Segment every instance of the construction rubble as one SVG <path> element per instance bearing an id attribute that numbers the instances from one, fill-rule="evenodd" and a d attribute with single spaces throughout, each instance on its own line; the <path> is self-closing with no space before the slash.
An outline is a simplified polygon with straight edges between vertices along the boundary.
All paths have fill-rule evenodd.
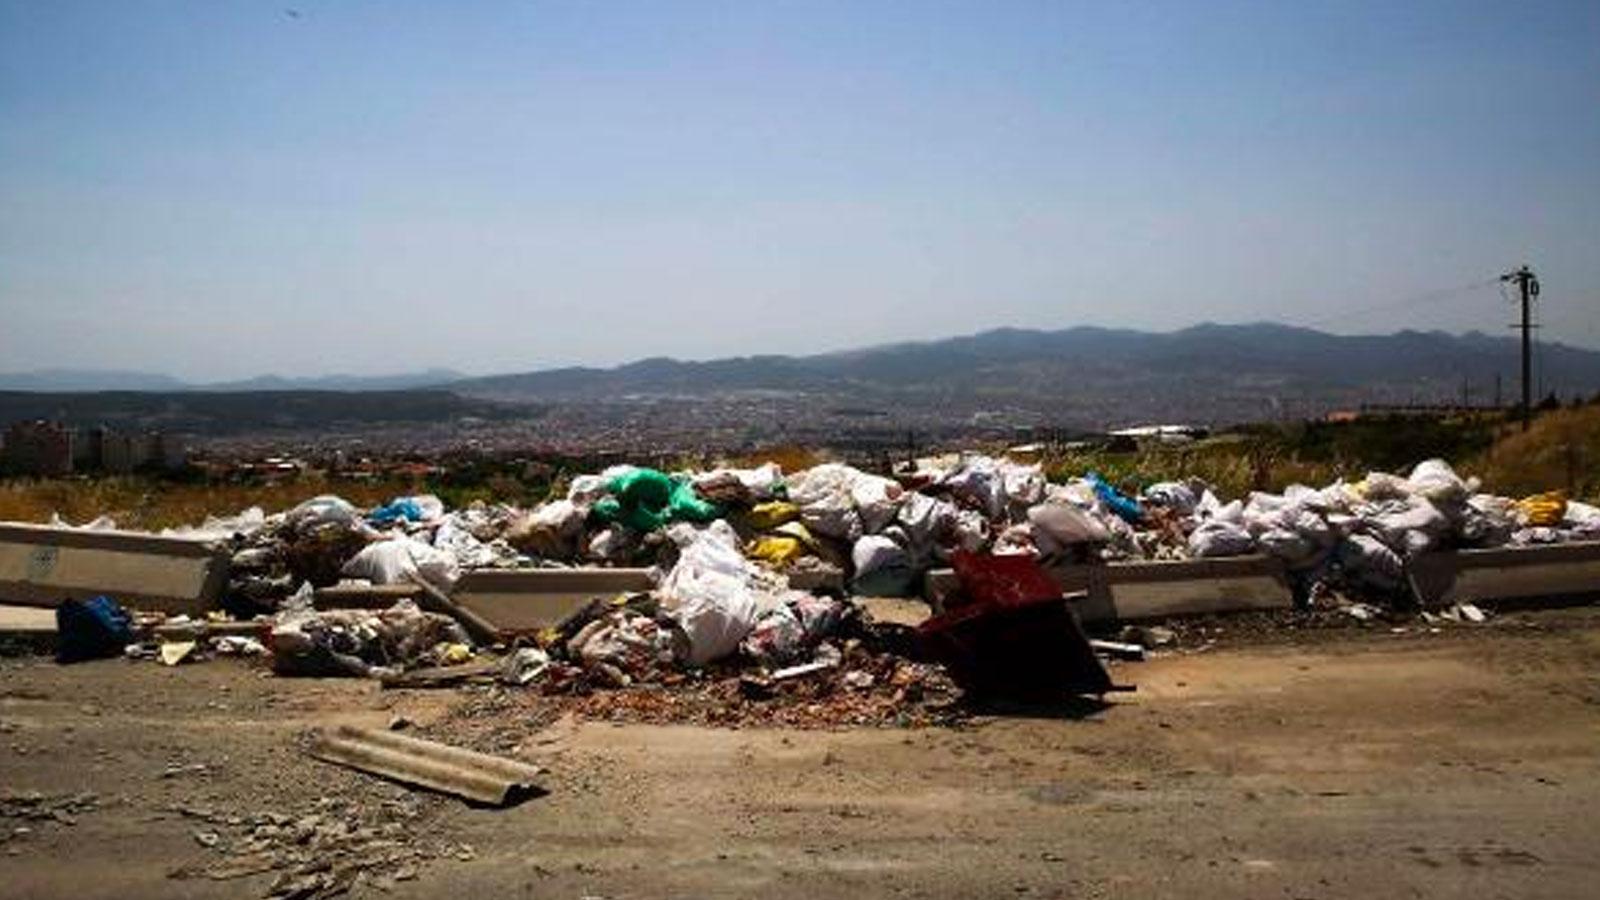
<path id="1" fill-rule="evenodd" d="M 256 508 L 165 534 L 224 544 L 231 560 L 219 610 L 206 620 L 116 621 L 113 611 L 73 608 L 65 619 L 110 631 L 70 640 L 75 653 L 140 634 L 125 652 L 177 664 L 215 654 L 270 655 L 273 670 L 284 675 L 343 675 L 391 679 L 420 671 L 437 683 L 492 682 L 557 695 L 595 697 L 597 689 L 645 686 L 676 688 L 587 704 L 635 704 L 647 718 L 691 693 L 723 703 L 755 704 L 796 696 L 792 709 L 837 703 L 841 720 L 903 720 L 910 705 L 952 697 L 964 664 L 929 647 L 970 647 L 940 629 L 994 629 L 934 607 L 904 623 L 875 620 L 864 598 L 917 598 L 929 571 L 976 560 L 1019 557 L 1035 569 L 1134 560 L 1196 560 L 1261 555 L 1281 562 L 1300 604 L 1335 596 L 1350 605 L 1382 610 L 1406 606 L 1408 562 L 1433 551 L 1600 540 L 1600 509 L 1554 493 L 1515 499 L 1486 494 L 1440 459 L 1423 462 L 1404 477 L 1375 471 L 1359 481 L 1225 499 L 1199 479 L 1164 482 L 1129 491 L 1092 473 L 1061 483 L 1050 483 L 1040 466 L 978 454 L 927 460 L 892 478 L 834 462 L 787 474 L 777 466 L 674 473 L 624 465 L 574 478 L 564 496 L 530 509 L 479 503 L 452 511 L 434 495 L 405 497 L 365 510 L 335 496 L 320 496 L 271 516 Z M 601 597 L 546 628 L 485 639 L 447 598 L 468 571 L 592 568 L 648 568 L 654 589 Z M 410 585 L 425 594 L 380 609 L 319 608 L 317 590 Z M 1091 678 L 1083 692 L 1102 693 L 1107 685 Z"/>

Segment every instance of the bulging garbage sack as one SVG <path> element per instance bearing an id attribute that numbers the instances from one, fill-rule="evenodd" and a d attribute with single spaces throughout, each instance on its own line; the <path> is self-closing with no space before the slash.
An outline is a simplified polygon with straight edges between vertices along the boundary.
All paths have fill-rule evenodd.
<path id="1" fill-rule="evenodd" d="M 587 512 L 572 500 L 557 500 L 542 505 L 515 522 L 507 533 L 506 540 L 519 549 L 537 556 L 550 559 L 567 559 L 576 555 L 582 536 Z"/>
<path id="2" fill-rule="evenodd" d="M 1460 478 L 1447 462 L 1440 459 L 1429 459 L 1417 465 L 1407 479 L 1407 484 L 1411 492 L 1425 498 L 1436 505 L 1458 505 L 1466 502 L 1469 496 L 1476 490 L 1478 485 L 1476 480 L 1467 481 Z"/>
<path id="3" fill-rule="evenodd" d="M 905 496 L 897 515 L 897 522 L 906 531 L 911 547 L 925 547 L 930 546 L 949 532 L 953 527 L 957 511 L 956 507 L 947 501 L 916 492 L 909 492 Z"/>
<path id="4" fill-rule="evenodd" d="M 1041 553 L 1034 540 L 1034 530 L 1030 524 L 1019 523 L 1005 527 L 996 538 L 991 552 L 997 555 L 1018 555 L 1035 556 Z"/>
<path id="5" fill-rule="evenodd" d="M 812 531 L 821 536 L 852 542 L 860 537 L 864 530 L 860 515 L 848 495 L 830 495 L 807 503 L 801 507 L 801 521 Z"/>
<path id="6" fill-rule="evenodd" d="M 435 521 L 443 516 L 445 508 L 443 502 L 437 496 L 430 494 L 397 497 L 389 503 L 373 510 L 367 517 L 369 521 L 377 525 L 389 525 L 404 521 L 414 523 Z"/>
<path id="7" fill-rule="evenodd" d="M 1088 483 L 1099 501 L 1120 518 L 1131 524 L 1136 524 L 1143 520 L 1143 510 L 1137 501 L 1123 494 L 1104 480 L 1098 474 L 1090 472 L 1083 479 Z"/>
<path id="8" fill-rule="evenodd" d="M 970 552 L 980 552 L 989 545 L 992 539 L 992 533 L 988 519 L 980 511 L 969 509 L 961 509 L 956 512 L 954 527 L 955 543 L 958 548 Z"/>
<path id="9" fill-rule="evenodd" d="M 740 653 L 764 665 L 776 666 L 785 664 L 795 659 L 803 650 L 805 642 L 805 628 L 796 614 L 787 604 L 779 604 L 760 614 L 750 632 L 740 644 Z"/>
<path id="10" fill-rule="evenodd" d="M 1408 557 L 1439 548 L 1452 530 L 1450 520 L 1431 502 L 1420 496 L 1413 496 L 1404 501 L 1393 501 L 1382 505 L 1375 511 L 1363 517 L 1366 528 L 1396 552 Z"/>
<path id="11" fill-rule="evenodd" d="M 721 501 L 723 495 L 752 502 L 769 501 L 783 495 L 786 490 L 781 469 L 776 463 L 769 462 L 752 469 L 736 469 L 722 468 L 694 475 L 692 481 L 696 490 L 703 496 Z M 736 490 L 730 492 L 730 487 Z"/>
<path id="12" fill-rule="evenodd" d="M 604 524 L 620 523 L 638 532 L 651 532 L 672 521 L 709 522 L 719 515 L 718 507 L 696 496 L 693 487 L 686 480 L 672 477 L 652 468 L 630 468 L 609 480 L 607 486 L 610 496 L 596 501 L 591 509 L 591 516 Z"/>
<path id="13" fill-rule="evenodd" d="M 877 534 L 895 520 L 904 492 L 900 484 L 890 479 L 861 473 L 850 486 L 850 497 L 860 515 L 863 530 L 870 534 Z"/>
<path id="14" fill-rule="evenodd" d="M 309 528 L 327 524 L 350 524 L 360 516 L 357 508 L 342 498 L 332 495 L 319 495 L 296 506 L 287 512 L 286 519 L 289 524 L 298 528 Z"/>
<path id="15" fill-rule="evenodd" d="M 1004 515 L 1008 502 L 1003 475 L 994 459 L 982 456 L 974 456 L 962 459 L 961 464 L 944 476 L 942 483 L 959 500 L 977 507 L 990 519 L 998 519 Z"/>
<path id="16" fill-rule="evenodd" d="M 806 551 L 805 546 L 799 538 L 787 535 L 763 535 L 752 541 L 746 549 L 750 558 L 760 560 L 779 567 L 786 566 L 802 556 Z"/>
<path id="17" fill-rule="evenodd" d="M 1242 525 L 1229 519 L 1219 517 L 1204 521 L 1197 526 L 1187 539 L 1191 554 L 1196 557 L 1215 557 L 1236 556 L 1251 553 L 1254 549 L 1254 539 Z"/>
<path id="18" fill-rule="evenodd" d="M 1085 543 L 1102 543 L 1109 540 L 1110 534 L 1103 525 L 1086 512 L 1073 505 L 1060 503 L 1043 503 L 1028 510 L 1028 519 L 1036 533 L 1043 533 L 1055 544 L 1063 547 Z"/>
<path id="19" fill-rule="evenodd" d="M 1530 527 L 1552 527 L 1561 524 L 1566 511 L 1567 499 L 1564 491 L 1551 491 L 1526 497 L 1515 504 L 1523 525 Z"/>
<path id="20" fill-rule="evenodd" d="M 865 473 L 844 464 L 825 463 L 792 475 L 787 484 L 790 499 L 800 507 L 802 521 L 818 535 L 852 542 L 865 533 L 880 531 L 894 520 L 904 491 L 896 481 Z"/>
<path id="21" fill-rule="evenodd" d="M 607 479 L 600 475 L 589 474 L 575 476 L 570 483 L 567 497 L 568 501 L 586 510 L 595 503 L 607 495 Z"/>
<path id="22" fill-rule="evenodd" d="M 908 591 L 915 576 L 906 550 L 886 535 L 866 535 L 857 540 L 852 549 L 852 561 L 855 573 L 853 583 L 857 593 L 872 596 L 900 596 Z"/>
<path id="23" fill-rule="evenodd" d="M 1594 540 L 1600 537 L 1600 507 L 1577 501 L 1567 501 L 1562 523 L 1563 527 L 1569 530 L 1573 538 L 1579 540 Z"/>
<path id="24" fill-rule="evenodd" d="M 997 469 L 1000 474 L 1002 490 L 1008 506 L 1019 513 L 1024 510 L 1043 501 L 1046 493 L 1047 481 L 1039 464 L 1022 464 L 1001 458 L 997 463 Z"/>
<path id="25" fill-rule="evenodd" d="M 1517 515 L 1514 502 L 1507 498 L 1478 493 L 1470 498 L 1461 513 L 1458 528 L 1460 539 L 1469 546 L 1484 547 L 1500 546 L 1509 542 L 1517 526 Z"/>
<path id="26" fill-rule="evenodd" d="M 800 508 L 792 503 L 784 501 L 770 501 L 756 504 L 746 513 L 745 520 L 751 528 L 761 531 L 766 531 L 796 520 L 800 515 Z"/>
<path id="27" fill-rule="evenodd" d="M 396 537 L 370 543 L 342 566 L 339 574 L 354 578 L 363 578 L 380 585 L 414 583 L 419 577 L 440 590 L 448 592 L 460 576 L 460 568 L 455 558 L 448 553 L 410 537 Z"/>
<path id="28" fill-rule="evenodd" d="M 468 531 L 447 517 L 435 531 L 433 537 L 433 546 L 455 559 L 459 566 L 466 568 L 485 568 L 495 566 L 500 559 L 500 554 L 492 547 L 476 538 Z"/>
<path id="29" fill-rule="evenodd" d="M 1356 534 L 1345 539 L 1338 545 L 1337 558 L 1345 573 L 1358 583 L 1388 590 L 1398 587 L 1403 577 L 1404 565 L 1400 557 L 1386 545 L 1370 535 Z"/>
<path id="30" fill-rule="evenodd" d="M 681 549 L 678 561 L 663 580 L 660 590 L 664 606 L 678 623 L 687 638 L 684 661 L 693 666 L 702 666 L 732 654 L 754 626 L 759 613 L 759 606 L 751 581 L 752 569 L 740 552 L 737 536 L 726 522 L 719 520 L 695 534 Z"/>
<path id="31" fill-rule="evenodd" d="M 1388 473 L 1372 471 L 1368 473 L 1365 479 L 1356 486 L 1356 490 L 1368 501 L 1379 502 L 1390 500 L 1405 500 L 1411 496 L 1411 486 L 1407 480 Z"/>
<path id="32" fill-rule="evenodd" d="M 1148 487 L 1143 491 L 1143 497 L 1148 503 L 1170 509 L 1182 515 L 1188 515 L 1194 511 L 1198 498 L 1189 486 L 1181 482 L 1159 482 Z"/>

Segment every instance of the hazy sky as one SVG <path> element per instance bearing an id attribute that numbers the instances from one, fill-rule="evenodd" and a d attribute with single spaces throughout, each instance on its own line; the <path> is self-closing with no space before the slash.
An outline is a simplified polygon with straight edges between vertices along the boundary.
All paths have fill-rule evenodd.
<path id="1" fill-rule="evenodd" d="M 1349 332 L 1421 327 L 1502 332 L 1512 314 L 1495 288 L 1405 299 L 1481 281 L 1526 260 L 1543 276 L 1545 336 L 1600 347 L 1600 1 L 1538 2 L 936 2 L 642 3 L 0 0 L 0 371 L 50 366 L 143 368 L 193 377 L 399 371 L 443 364 L 474 373 L 671 356 L 816 351 L 1010 325 L 1054 328 L 1086 323 L 1164 329 L 1205 321 L 1282 320 Z"/>

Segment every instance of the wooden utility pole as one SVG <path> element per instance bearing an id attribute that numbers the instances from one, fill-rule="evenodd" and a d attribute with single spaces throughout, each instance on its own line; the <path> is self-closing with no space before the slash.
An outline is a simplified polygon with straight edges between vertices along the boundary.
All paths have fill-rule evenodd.
<path id="1" fill-rule="evenodd" d="M 1521 314 L 1520 323 L 1510 326 L 1521 331 L 1521 378 L 1522 428 L 1525 432 L 1530 427 L 1532 410 L 1532 372 L 1531 357 L 1532 345 L 1531 338 L 1533 327 L 1531 313 L 1532 300 L 1539 295 L 1540 289 L 1538 279 L 1527 265 L 1501 276 L 1501 282 L 1515 282 L 1519 288 Z"/>

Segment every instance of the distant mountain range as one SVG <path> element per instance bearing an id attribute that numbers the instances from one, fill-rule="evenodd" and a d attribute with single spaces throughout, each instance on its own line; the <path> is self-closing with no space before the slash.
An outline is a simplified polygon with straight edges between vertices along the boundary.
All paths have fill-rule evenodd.
<path id="1" fill-rule="evenodd" d="M 697 361 L 651 358 L 611 368 L 572 367 L 468 378 L 446 369 L 390 376 L 265 377 L 199 386 L 156 374 L 57 370 L 0 376 L 0 390 L 82 392 L 112 388 L 172 395 L 206 393 L 185 404 L 218 416 L 217 405 L 255 406 L 261 391 L 395 392 L 428 386 L 432 399 L 447 392 L 472 403 L 464 408 L 434 406 L 435 411 L 483 416 L 482 403 L 552 409 L 551 427 L 601 431 L 618 422 L 657 422 L 668 408 L 684 427 L 715 427 L 717 435 L 786 435 L 792 422 L 825 434 L 864 427 L 932 429 L 942 424 L 1004 429 L 1026 424 L 1095 428 L 1160 420 L 1217 423 L 1318 415 L 1332 408 L 1368 404 L 1516 401 L 1519 369 L 1518 344 L 1512 337 L 1411 331 L 1379 336 L 1341 336 L 1275 323 L 1239 325 L 1204 324 L 1168 333 L 1087 327 L 1050 331 L 1003 328 L 968 336 L 803 356 L 763 355 Z M 1545 342 L 1536 356 L 1536 383 L 1566 398 L 1600 392 L 1600 351 Z M 371 405 L 370 415 L 385 415 L 402 404 L 398 396 Z M 11 407 L 39 406 L 14 393 Z"/>
<path id="2" fill-rule="evenodd" d="M 954 414 L 1006 407 L 1038 412 L 1053 420 L 1093 426 L 1154 417 L 1209 421 L 1271 418 L 1286 410 L 1311 414 L 1319 407 L 1359 403 L 1454 402 L 1464 395 L 1479 404 L 1492 401 L 1498 377 L 1501 399 L 1511 403 L 1518 390 L 1519 347 L 1512 337 L 1409 331 L 1380 336 L 1344 336 L 1270 323 L 1223 325 L 1208 323 L 1168 333 L 1085 327 L 1054 331 L 999 329 L 965 337 L 878 346 L 844 352 L 802 356 L 767 355 L 689 362 L 656 357 L 609 369 L 567 368 L 462 380 L 447 386 L 461 394 L 504 400 L 600 400 L 726 396 L 763 391 L 831 396 L 892 411 L 923 408 Z M 1600 352 L 1550 342 L 1537 348 L 1538 383 L 1564 396 L 1600 390 Z"/>
<path id="3" fill-rule="evenodd" d="M 452 369 L 434 368 L 420 372 L 390 375 L 366 376 L 339 374 L 304 377 L 266 375 L 240 380 L 220 382 L 188 382 L 168 375 L 133 371 L 78 369 L 46 369 L 15 373 L 0 373 L 0 391 L 71 392 L 116 391 L 170 392 L 189 391 L 224 392 L 322 390 L 327 391 L 388 391 L 437 386 L 465 378 L 463 374 Z"/>

